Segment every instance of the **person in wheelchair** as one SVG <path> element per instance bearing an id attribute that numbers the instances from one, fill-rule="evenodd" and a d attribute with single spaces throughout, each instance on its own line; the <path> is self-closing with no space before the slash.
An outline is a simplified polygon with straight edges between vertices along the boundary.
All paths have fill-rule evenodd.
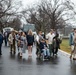
<path id="1" fill-rule="evenodd" d="M 42 55 L 43 53 L 44 59 L 49 59 L 50 57 L 50 53 L 47 45 L 45 39 L 42 39 L 40 43 L 40 47 L 41 53 Z"/>

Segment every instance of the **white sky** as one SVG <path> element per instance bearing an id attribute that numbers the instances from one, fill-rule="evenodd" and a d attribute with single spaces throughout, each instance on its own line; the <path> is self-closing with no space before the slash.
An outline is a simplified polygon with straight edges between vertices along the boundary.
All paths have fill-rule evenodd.
<path id="1" fill-rule="evenodd" d="M 41 0 L 21 0 L 23 4 L 23 6 L 31 5 L 36 3 L 40 1 Z M 70 0 L 75 3 L 76 6 L 76 0 Z"/>
<path id="2" fill-rule="evenodd" d="M 41 0 L 21 0 L 24 8 L 25 7 L 31 6 L 36 3 L 40 1 Z"/>

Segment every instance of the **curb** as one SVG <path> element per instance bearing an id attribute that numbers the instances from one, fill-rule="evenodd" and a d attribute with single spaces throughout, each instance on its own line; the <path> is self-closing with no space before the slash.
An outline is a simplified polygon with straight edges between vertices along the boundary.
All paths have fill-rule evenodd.
<path id="1" fill-rule="evenodd" d="M 66 54 L 64 55 L 70 56 L 70 54 L 66 52 L 59 49 L 60 52 Z"/>

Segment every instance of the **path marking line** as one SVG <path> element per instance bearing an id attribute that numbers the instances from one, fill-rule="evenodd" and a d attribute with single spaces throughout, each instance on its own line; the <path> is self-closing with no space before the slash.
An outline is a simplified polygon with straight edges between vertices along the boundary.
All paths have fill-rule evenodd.
<path id="1" fill-rule="evenodd" d="M 59 49 L 60 52 L 66 54 L 64 55 L 70 56 L 70 54 L 66 52 Z"/>

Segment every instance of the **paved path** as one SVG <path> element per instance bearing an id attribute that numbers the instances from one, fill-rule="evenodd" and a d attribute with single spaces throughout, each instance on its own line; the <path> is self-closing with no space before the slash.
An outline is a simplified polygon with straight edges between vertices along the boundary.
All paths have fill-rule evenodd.
<path id="1" fill-rule="evenodd" d="M 15 56 L 11 56 L 9 52 L 9 47 L 4 47 L 3 45 L 3 54 L 0 58 L 0 75 L 76 75 L 76 61 L 70 61 L 68 56 L 60 52 L 59 51 L 58 57 L 54 58 L 50 58 L 52 59 L 49 61 L 41 61 L 36 59 L 35 50 L 35 49 L 34 47 L 33 54 L 33 55 L 30 59 L 27 54 L 28 54 L 27 51 L 23 58 L 26 58 L 23 60 L 17 58 L 17 53 Z"/>

